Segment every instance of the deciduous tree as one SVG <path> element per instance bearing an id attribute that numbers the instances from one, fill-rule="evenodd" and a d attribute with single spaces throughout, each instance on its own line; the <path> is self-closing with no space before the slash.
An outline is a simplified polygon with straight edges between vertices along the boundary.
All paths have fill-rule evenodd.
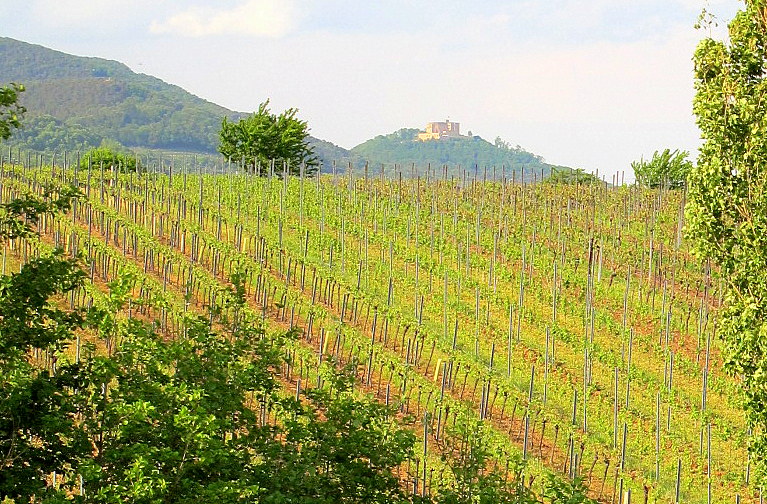
<path id="1" fill-rule="evenodd" d="M 685 187 L 687 175 L 692 167 L 692 162 L 688 160 L 689 152 L 683 151 L 666 149 L 661 152 L 656 150 L 651 159 L 647 161 L 642 158 L 631 163 L 637 182 L 644 186 L 655 188 L 660 187 L 672 189 L 679 189 Z"/>
<path id="2" fill-rule="evenodd" d="M 134 155 L 121 152 L 108 146 L 103 145 L 98 148 L 87 151 L 80 161 L 82 168 L 98 168 L 102 166 L 106 169 L 113 168 L 121 172 L 141 171 L 142 167 L 138 158 Z"/>
<path id="3" fill-rule="evenodd" d="M 230 122 L 227 118 L 223 119 L 220 135 L 219 151 L 228 159 L 264 176 L 269 172 L 272 162 L 275 162 L 275 172 L 281 175 L 283 171 L 283 163 L 287 165 L 290 174 L 299 174 L 303 164 L 304 174 L 312 174 L 318 169 L 318 162 L 311 146 L 307 144 L 308 130 L 308 123 L 297 118 L 297 109 L 291 107 L 277 116 L 269 111 L 268 100 L 260 105 L 257 112 L 236 122 Z"/>
<path id="4" fill-rule="evenodd" d="M 754 434 L 751 441 L 751 449 L 761 475 L 767 473 L 767 1 L 749 0 L 729 24 L 729 41 L 725 42 L 708 37 L 700 42 L 695 53 L 695 96 L 694 109 L 704 142 L 700 150 L 697 166 L 690 171 L 686 216 L 688 231 L 700 256 L 710 259 L 719 266 L 724 286 L 724 306 L 720 313 L 719 332 L 726 344 L 725 365 L 730 372 L 742 378 L 746 416 Z"/>
<path id="5" fill-rule="evenodd" d="M 45 480 L 52 472 L 67 467 L 91 449 L 86 434 L 74 418 L 77 410 L 72 391 L 81 384 L 78 365 L 55 361 L 55 356 L 73 340 L 73 332 L 84 325 L 84 313 L 79 310 L 64 310 L 51 300 L 56 296 L 70 292 L 82 284 L 84 275 L 76 260 L 56 254 L 33 259 L 18 272 L 0 277 L 0 498 L 9 497 L 19 502 L 29 502 L 31 497 L 40 498 L 51 492 Z M 77 190 L 67 190 L 56 196 L 51 194 L 45 199 L 28 197 L 0 205 L 0 241 L 30 237 L 34 232 L 34 225 L 42 215 L 49 215 L 68 208 L 72 197 L 77 195 Z M 33 359 L 33 352 L 50 355 L 52 360 L 42 366 Z"/>

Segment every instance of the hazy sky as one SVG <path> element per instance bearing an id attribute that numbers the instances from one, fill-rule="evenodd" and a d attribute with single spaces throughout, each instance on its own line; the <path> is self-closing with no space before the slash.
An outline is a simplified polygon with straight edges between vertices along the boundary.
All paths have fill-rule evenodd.
<path id="1" fill-rule="evenodd" d="M 310 125 L 313 135 L 349 148 L 369 138 L 405 127 L 422 127 L 427 122 L 448 118 L 461 123 L 461 128 L 492 141 L 497 136 L 543 156 L 547 161 L 608 173 L 630 170 L 630 161 L 666 147 L 695 150 L 700 140 L 690 108 L 693 94 L 691 57 L 701 33 L 692 27 L 705 5 L 725 23 L 742 4 L 735 0 L 587 0 L 444 1 L 316 0 L 0 0 L 0 34 L 70 53 L 119 60 L 136 70 L 181 86 L 199 96 L 238 111 L 251 111 L 269 97 L 274 111 L 296 106 Z"/>

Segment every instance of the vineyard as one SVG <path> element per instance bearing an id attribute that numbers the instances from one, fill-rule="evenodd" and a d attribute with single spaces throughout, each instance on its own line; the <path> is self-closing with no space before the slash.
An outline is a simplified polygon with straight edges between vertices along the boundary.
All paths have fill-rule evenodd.
<path id="1" fill-rule="evenodd" d="M 721 300 L 718 274 L 691 255 L 684 237 L 684 192 L 599 183 L 575 185 L 534 182 L 516 174 L 464 171 L 459 178 L 442 171 L 380 173 L 343 170 L 311 177 L 258 176 L 230 171 L 211 175 L 178 163 L 163 163 L 144 173 L 121 173 L 111 168 L 31 159 L 18 164 L 1 163 L 1 201 L 75 185 L 82 194 L 68 212 L 40 221 L 37 236 L 9 241 L 3 246 L 3 274 L 60 246 L 69 256 L 82 258 L 88 281 L 63 302 L 73 307 L 109 303 L 109 285 L 123 281 L 130 300 L 118 316 L 152 322 L 165 339 L 184 338 L 186 316 L 197 313 L 216 325 L 232 319 L 262 320 L 269 334 L 293 330 L 298 336 L 285 342 L 286 363 L 279 374 L 284 393 L 302 397 L 310 390 L 326 386 L 324 367 L 353 365 L 357 391 L 400 409 L 400 421 L 417 434 L 416 460 L 403 465 L 397 476 L 413 493 L 428 494 L 444 475 L 445 431 L 462 423 L 483 426 L 475 433 L 498 465 L 540 495 L 547 478 L 583 478 L 589 497 L 602 503 L 633 502 L 761 502 L 761 490 L 751 482 L 748 439 L 737 380 L 724 374 L 714 315 Z M 236 315 L 227 308 L 238 288 L 248 301 Z M 84 333 L 69 357 L 78 360 L 89 335 Z M 101 351 L 111 352 L 120 340 L 100 340 Z"/>

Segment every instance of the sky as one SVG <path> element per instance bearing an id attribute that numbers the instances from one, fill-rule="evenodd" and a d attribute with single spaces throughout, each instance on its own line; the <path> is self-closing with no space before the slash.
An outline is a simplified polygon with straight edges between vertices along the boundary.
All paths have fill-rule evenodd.
<path id="1" fill-rule="evenodd" d="M 300 117 L 308 122 L 313 136 L 350 148 L 374 136 L 447 119 L 461 123 L 461 130 L 492 141 L 497 137 L 544 157 L 546 161 L 609 175 L 623 171 L 631 178 L 630 162 L 665 148 L 696 151 L 700 141 L 692 110 L 693 89 L 692 56 L 697 42 L 708 33 L 693 28 L 703 8 L 717 16 L 720 33 L 743 3 L 735 0 L 514 0 L 503 1 L 299 0 L 0 0 L 0 34 L 73 54 L 119 60 L 138 72 L 153 75 L 230 109 L 249 113 L 268 97 L 274 112 L 296 106 Z"/>

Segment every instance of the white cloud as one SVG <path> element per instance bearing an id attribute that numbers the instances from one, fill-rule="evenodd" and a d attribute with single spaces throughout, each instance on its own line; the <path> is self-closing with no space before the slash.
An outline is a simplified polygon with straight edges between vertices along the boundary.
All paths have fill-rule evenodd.
<path id="1" fill-rule="evenodd" d="M 194 7 L 170 17 L 160 22 L 156 21 L 151 24 L 150 29 L 152 33 L 162 34 L 166 33 L 187 36 L 198 37 L 216 35 L 239 35 L 269 37 L 281 37 L 293 30 L 296 20 L 296 10 L 292 2 L 283 0 L 248 0 L 233 8 L 225 9 Z"/>

